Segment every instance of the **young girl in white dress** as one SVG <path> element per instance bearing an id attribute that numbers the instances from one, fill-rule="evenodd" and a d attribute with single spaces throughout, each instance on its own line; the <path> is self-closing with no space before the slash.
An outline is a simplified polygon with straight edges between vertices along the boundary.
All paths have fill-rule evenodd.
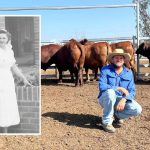
<path id="1" fill-rule="evenodd" d="M 16 61 L 14 57 L 14 52 L 13 52 L 11 44 L 10 45 L 11 36 L 9 32 L 3 29 L 0 29 L 0 127 L 3 127 L 3 133 L 7 133 L 8 126 L 9 127 L 13 125 L 16 125 L 20 123 L 20 118 L 18 108 L 16 95 L 15 88 L 13 73 L 15 75 L 22 80 L 25 86 L 31 85 L 19 69 L 15 63 L 16 63 Z"/>

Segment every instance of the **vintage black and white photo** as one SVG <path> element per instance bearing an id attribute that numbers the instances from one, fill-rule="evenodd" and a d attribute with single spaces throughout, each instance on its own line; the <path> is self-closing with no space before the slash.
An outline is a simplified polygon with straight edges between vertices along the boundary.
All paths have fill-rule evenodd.
<path id="1" fill-rule="evenodd" d="M 40 106 L 39 83 L 39 47 L 40 31 L 39 33 L 40 27 L 40 16 L 0 16 L 0 57 L 0 79 L 1 77 L 0 84 L 0 134 L 15 134 L 40 133 Z"/>

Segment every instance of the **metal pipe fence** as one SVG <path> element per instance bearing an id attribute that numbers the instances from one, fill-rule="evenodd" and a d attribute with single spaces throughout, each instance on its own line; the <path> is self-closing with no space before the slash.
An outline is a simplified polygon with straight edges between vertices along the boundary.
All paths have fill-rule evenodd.
<path id="1" fill-rule="evenodd" d="M 137 7 L 137 4 L 123 4 L 121 5 L 103 5 L 87 6 L 60 6 L 56 7 L 52 6 L 41 7 L 37 6 L 39 7 L 24 7 L 8 8 L 0 8 L 0 11 L 22 11 L 37 10 L 63 10 L 78 9 L 89 9 L 104 8 L 116 8 L 131 7 Z"/>

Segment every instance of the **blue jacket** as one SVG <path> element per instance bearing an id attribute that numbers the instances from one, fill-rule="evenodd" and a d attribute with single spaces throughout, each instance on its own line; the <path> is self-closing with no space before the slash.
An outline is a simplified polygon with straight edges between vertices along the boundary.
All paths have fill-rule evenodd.
<path id="1" fill-rule="evenodd" d="M 116 93 L 117 96 L 123 96 L 125 99 L 129 100 L 133 100 L 135 95 L 135 87 L 133 75 L 132 71 L 128 69 L 124 66 L 123 65 L 123 69 L 122 72 L 118 75 L 115 71 L 114 65 L 113 64 L 109 64 L 111 65 L 105 66 L 101 69 L 101 72 L 99 82 L 99 90 L 100 92 L 98 98 L 102 95 L 102 93 L 109 89 L 114 89 Z M 122 87 L 128 90 L 129 94 L 130 95 L 124 96 L 123 95 L 123 93 L 117 90 L 117 87 Z"/>

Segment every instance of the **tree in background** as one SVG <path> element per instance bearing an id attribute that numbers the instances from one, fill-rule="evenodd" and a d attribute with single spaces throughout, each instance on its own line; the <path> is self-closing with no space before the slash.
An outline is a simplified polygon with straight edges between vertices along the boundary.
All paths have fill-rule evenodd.
<path id="1" fill-rule="evenodd" d="M 148 36 L 146 37 L 150 36 L 150 0 L 133 0 L 134 3 L 139 2 L 140 14 L 140 24 L 139 22 L 140 30 L 140 35 L 143 36 Z"/>

